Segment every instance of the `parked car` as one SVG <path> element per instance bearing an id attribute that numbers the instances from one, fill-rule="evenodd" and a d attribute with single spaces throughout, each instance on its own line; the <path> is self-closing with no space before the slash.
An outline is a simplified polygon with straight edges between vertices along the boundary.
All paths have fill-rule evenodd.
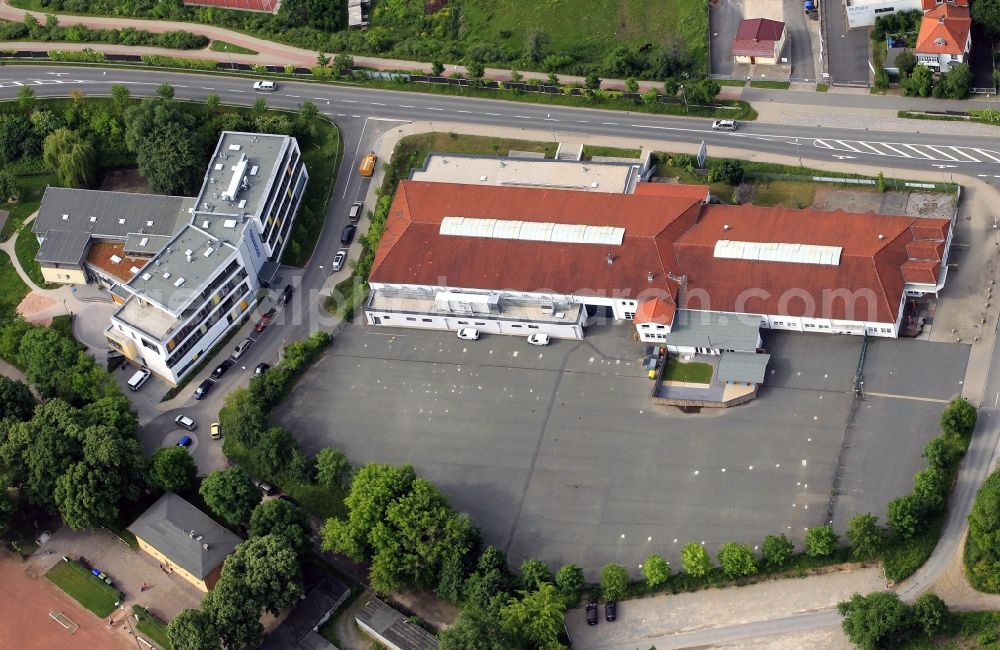
<path id="1" fill-rule="evenodd" d="M 222 436 L 221 430 L 220 423 L 214 421 L 210 426 L 210 435 L 212 439 L 220 439 Z"/>
<path id="2" fill-rule="evenodd" d="M 466 340 L 478 340 L 479 336 L 479 330 L 475 328 L 470 328 L 469 327 L 458 330 L 457 335 L 459 339 Z"/>
<path id="3" fill-rule="evenodd" d="M 606 621 L 611 622 L 616 620 L 616 602 L 612 601 L 605 603 L 605 617 Z"/>
<path id="4" fill-rule="evenodd" d="M 185 435 L 179 439 L 177 446 L 186 447 L 190 446 L 192 443 L 192 437 Z"/>
<path id="5" fill-rule="evenodd" d="M 269 325 L 273 318 L 273 313 L 269 312 L 262 316 L 255 326 L 255 331 L 259 333 L 263 331 Z"/>
<path id="6" fill-rule="evenodd" d="M 349 221 L 356 222 L 360 220 L 363 209 L 363 202 L 354 202 L 349 211 Z"/>
<path id="7" fill-rule="evenodd" d="M 218 366 L 212 371 L 211 377 L 216 380 L 222 377 L 236 362 L 231 359 L 226 359 Z"/>
<path id="8" fill-rule="evenodd" d="M 712 126 L 713 130 L 720 130 L 735 131 L 737 128 L 737 122 L 734 120 L 715 120 Z"/>
<path id="9" fill-rule="evenodd" d="M 151 375 L 151 372 L 146 368 L 142 368 L 134 373 L 128 381 L 129 388 L 133 391 L 138 391 Z"/>
<path id="10" fill-rule="evenodd" d="M 238 360 L 254 342 L 254 340 L 248 337 L 246 338 L 238 344 L 231 355 L 231 360 Z"/>
<path id="11" fill-rule="evenodd" d="M 179 426 L 189 431 L 193 431 L 197 426 L 195 421 L 191 418 L 185 415 L 181 414 L 176 417 L 174 421 Z"/>
<path id="12" fill-rule="evenodd" d="M 550 339 L 549 335 L 544 333 L 536 332 L 527 337 L 527 342 L 532 345 L 539 346 L 545 346 L 550 343 Z"/>
<path id="13" fill-rule="evenodd" d="M 280 298 L 280 303 L 283 305 L 287 305 L 291 298 L 294 292 L 294 287 L 290 284 L 285 286 L 285 287 Z"/>
<path id="14" fill-rule="evenodd" d="M 586 609 L 586 616 L 588 625 L 598 625 L 598 616 L 597 607 L 596 603 L 591 602 L 587 604 Z"/>
<path id="15" fill-rule="evenodd" d="M 194 399 L 200 400 L 206 396 L 215 383 L 212 379 L 204 379 L 199 385 L 196 389 L 193 395 Z"/>
<path id="16" fill-rule="evenodd" d="M 347 256 L 347 252 L 341 249 L 335 256 L 332 263 L 332 271 L 335 272 L 342 270 Z"/>
<path id="17" fill-rule="evenodd" d="M 267 92 L 274 92 L 277 88 L 277 84 L 272 81 L 255 81 L 252 88 L 256 91 Z"/>
<path id="18" fill-rule="evenodd" d="M 253 484 L 265 495 L 270 495 L 274 492 L 274 488 L 267 483 L 259 479 L 254 479 Z"/>
<path id="19" fill-rule="evenodd" d="M 262 362 L 255 367 L 254 371 L 254 375 L 260 375 L 267 371 L 271 367 L 270 364 Z"/>
<path id="20" fill-rule="evenodd" d="M 357 228 L 357 226 L 353 224 L 349 224 L 343 228 L 341 239 L 341 243 L 346 246 L 350 245 L 355 235 Z"/>

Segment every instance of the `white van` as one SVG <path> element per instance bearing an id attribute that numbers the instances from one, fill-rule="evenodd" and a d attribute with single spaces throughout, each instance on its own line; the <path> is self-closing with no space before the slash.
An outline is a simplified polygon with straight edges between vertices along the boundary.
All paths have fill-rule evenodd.
<path id="1" fill-rule="evenodd" d="M 247 338 L 238 344 L 231 355 L 232 360 L 238 360 L 246 350 L 253 344 L 253 339 Z"/>
<path id="2" fill-rule="evenodd" d="M 134 373 L 128 381 L 129 388 L 133 391 L 138 391 L 151 375 L 151 373 L 147 368 L 142 368 Z"/>
<path id="3" fill-rule="evenodd" d="M 255 91 L 266 92 L 273 92 L 277 88 L 276 84 L 272 81 L 258 81 L 253 83 L 253 88 Z"/>

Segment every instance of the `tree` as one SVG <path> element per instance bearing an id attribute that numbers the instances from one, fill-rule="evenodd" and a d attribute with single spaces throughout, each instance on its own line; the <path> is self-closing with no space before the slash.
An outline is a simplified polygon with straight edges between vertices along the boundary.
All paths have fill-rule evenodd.
<path id="1" fill-rule="evenodd" d="M 223 470 L 218 470 L 211 473 L 204 479 L 199 489 L 199 493 L 209 508 L 216 514 L 233 524 L 241 524 L 249 521 L 254 508 L 261 500 L 261 495 L 259 491 L 253 484 L 249 476 L 242 467 L 236 466 Z"/>
<path id="2" fill-rule="evenodd" d="M 235 552 L 226 559 L 220 581 L 237 581 L 242 589 L 245 599 L 256 606 L 258 613 L 261 608 L 276 616 L 280 610 L 295 605 L 303 594 L 302 578 L 298 555 L 282 535 L 270 534 L 259 537 L 253 537 L 236 547 Z"/>
<path id="3" fill-rule="evenodd" d="M 896 66 L 903 77 L 908 77 L 914 70 L 917 64 L 917 59 L 914 53 L 908 50 L 905 50 L 896 56 Z"/>
<path id="4" fill-rule="evenodd" d="M 17 505 L 9 494 L 10 490 L 13 486 L 13 482 L 10 476 L 5 474 L 0 474 L 0 534 L 5 531 L 10 521 L 11 516 L 17 509 Z"/>
<path id="5" fill-rule="evenodd" d="M 639 86 L 638 82 L 635 77 L 628 77 L 625 81 L 625 92 L 630 93 L 637 93 L 639 90 Z"/>
<path id="6" fill-rule="evenodd" d="M 744 168 L 740 161 L 732 159 L 724 159 L 713 164 L 711 176 L 713 180 L 725 182 L 732 186 L 736 186 L 740 184 L 744 176 Z"/>
<path id="7" fill-rule="evenodd" d="M 0 169 L 0 203 L 5 203 L 10 199 L 16 199 L 19 194 L 19 187 L 13 174 L 9 169 Z"/>
<path id="8" fill-rule="evenodd" d="M 961 457 L 963 452 L 960 440 L 957 436 L 943 435 L 930 439 L 924 447 L 922 453 L 922 457 L 926 459 L 930 467 L 941 469 L 949 469 L 955 465 Z"/>
<path id="9" fill-rule="evenodd" d="M 558 75 L 554 72 L 549 72 L 547 77 L 547 81 L 548 85 L 553 86 L 559 86 L 560 82 Z"/>
<path id="10" fill-rule="evenodd" d="M 970 580 L 976 588 L 982 591 L 996 592 L 1000 590 L 1000 513 L 1000 471 L 994 471 L 978 490 L 969 519 L 969 530 L 966 545 L 966 566 L 971 568 Z"/>
<path id="11" fill-rule="evenodd" d="M 892 499 L 887 506 L 887 522 L 890 528 L 902 539 L 909 539 L 913 537 L 922 521 L 923 511 L 920 502 L 911 494 Z"/>
<path id="12" fill-rule="evenodd" d="M 465 604 L 465 609 L 489 614 L 498 612 L 500 607 L 507 601 L 511 586 L 511 581 L 506 572 L 496 569 L 482 570 L 478 569 L 468 576 L 464 586 Z"/>
<path id="13" fill-rule="evenodd" d="M 219 631 L 227 649 L 249 650 L 259 647 L 263 640 L 263 627 L 260 622 L 261 608 L 257 603 L 248 602 L 248 596 L 241 581 L 230 579 L 220 579 L 213 589 L 206 594 L 202 601 L 202 610 L 208 617 L 215 629 Z"/>
<path id="14" fill-rule="evenodd" d="M 130 90 L 126 86 L 119 84 L 112 84 L 111 93 L 112 102 L 116 110 L 120 113 L 124 113 L 128 106 L 131 95 Z"/>
<path id="15" fill-rule="evenodd" d="M 511 69 L 510 80 L 513 83 L 519 83 L 524 81 L 523 74 L 515 69 Z"/>
<path id="16" fill-rule="evenodd" d="M 806 554 L 813 557 L 826 557 L 832 554 L 838 548 L 838 537 L 830 525 L 813 527 L 806 532 L 805 538 Z"/>
<path id="17" fill-rule="evenodd" d="M 1000 0 L 977 0 L 975 3 L 971 3 L 971 15 L 973 20 L 982 25 L 991 37 L 1000 36 Z"/>
<path id="18" fill-rule="evenodd" d="M 858 560 L 866 560 L 876 557 L 881 550 L 884 540 L 884 533 L 878 525 L 878 518 L 870 513 L 860 513 L 853 516 L 848 522 L 846 536 L 851 545 L 851 556 Z"/>
<path id="19" fill-rule="evenodd" d="M 186 609 L 169 621 L 166 627 L 166 634 L 174 650 L 221 650 L 221 643 L 218 632 L 209 616 L 201 610 Z"/>
<path id="20" fill-rule="evenodd" d="M 211 93 L 207 95 L 205 103 L 208 111 L 212 113 L 216 113 L 220 109 L 221 101 L 219 95 L 215 93 Z"/>
<path id="21" fill-rule="evenodd" d="M 33 111 L 35 104 L 35 93 L 31 87 L 27 86 L 21 86 L 17 93 L 17 104 L 19 109 L 27 115 Z"/>
<path id="22" fill-rule="evenodd" d="M 794 553 L 794 544 L 787 538 L 785 534 L 779 535 L 767 535 L 763 541 L 762 550 L 763 559 L 766 565 L 775 569 L 783 567 L 791 558 Z"/>
<path id="23" fill-rule="evenodd" d="M 341 76 L 350 72 L 354 67 L 354 61 L 353 57 L 345 53 L 338 53 L 333 59 L 333 68 L 337 76 Z"/>
<path id="24" fill-rule="evenodd" d="M 116 429 L 120 435 L 132 435 L 138 430 L 138 417 L 127 398 L 120 394 L 105 397 L 101 397 L 83 407 L 82 412 L 87 422 L 93 425 L 101 424 Z"/>
<path id="25" fill-rule="evenodd" d="M 219 414 L 220 425 L 226 436 L 248 447 L 255 447 L 259 439 L 265 423 L 265 416 L 259 400 L 247 388 L 238 388 L 227 393 L 224 399 L 224 405 Z"/>
<path id="26" fill-rule="evenodd" d="M 438 582 L 434 590 L 435 594 L 451 603 L 460 603 L 462 599 L 462 593 L 466 576 L 466 568 L 463 554 L 456 551 L 448 555 L 444 559 L 439 573 Z"/>
<path id="27" fill-rule="evenodd" d="M 681 557 L 685 572 L 694 577 L 699 577 L 704 576 L 711 570 L 712 566 L 710 558 L 704 547 L 695 542 L 689 542 L 682 548 Z"/>
<path id="28" fill-rule="evenodd" d="M 431 72 L 432 76 L 440 77 L 444 73 L 445 67 L 443 63 L 439 60 L 433 60 L 431 64 L 432 68 Z"/>
<path id="29" fill-rule="evenodd" d="M 942 432 L 946 435 L 968 436 L 974 430 L 977 419 L 976 409 L 964 398 L 959 397 L 952 401 L 942 412 L 940 422 Z"/>
<path id="30" fill-rule="evenodd" d="M 308 123 L 316 119 L 319 115 L 319 111 L 317 107 L 313 102 L 306 101 L 299 105 L 298 117 L 301 122 Z"/>
<path id="31" fill-rule="evenodd" d="M 477 83 L 483 79 L 485 72 L 485 68 L 481 62 L 475 60 L 471 60 L 466 63 L 466 69 L 470 80 L 477 82 Z"/>
<path id="32" fill-rule="evenodd" d="M 552 573 L 549 567 L 544 561 L 534 558 L 526 558 L 522 563 L 520 569 L 519 583 L 520 588 L 526 591 L 536 591 L 543 583 L 552 583 L 553 579 Z"/>
<path id="33" fill-rule="evenodd" d="M 905 603 L 901 601 L 897 593 L 889 591 L 871 593 L 867 597 L 855 593 L 850 600 L 838 603 L 838 611 L 843 616 L 842 627 L 849 640 L 863 650 L 873 650 L 888 646 L 910 626 L 911 612 Z"/>
<path id="34" fill-rule="evenodd" d="M 583 570 L 577 565 L 572 563 L 563 566 L 558 570 L 555 576 L 555 584 L 560 593 L 563 597 L 568 607 L 575 605 L 579 600 L 585 585 L 585 580 Z"/>
<path id="35" fill-rule="evenodd" d="M 688 103 L 696 105 L 705 105 L 713 103 L 721 88 L 719 83 L 709 78 L 703 78 L 685 85 L 685 90 Z"/>
<path id="36" fill-rule="evenodd" d="M 933 82 L 933 73 L 927 66 L 921 65 L 917 65 L 909 79 L 903 79 L 900 85 L 905 95 L 913 96 L 928 97 L 931 93 Z"/>
<path id="37" fill-rule="evenodd" d="M 968 64 L 960 63 L 962 64 L 952 64 L 947 72 L 943 74 L 933 88 L 933 93 L 934 97 L 956 99 L 963 99 L 969 96 L 972 86 L 972 75 Z"/>
<path id="38" fill-rule="evenodd" d="M 193 116 L 180 110 L 176 104 L 160 98 L 143 101 L 130 107 L 126 113 L 125 143 L 129 151 L 135 153 L 140 174 L 146 178 L 152 191 L 165 194 L 186 194 L 194 191 L 195 186 L 201 183 L 203 167 L 200 152 L 204 145 L 199 142 L 195 131 L 196 125 Z"/>
<path id="39" fill-rule="evenodd" d="M 268 109 L 266 100 L 262 97 L 255 98 L 255 100 L 251 108 L 251 112 L 255 117 L 259 117 L 263 115 Z"/>
<path id="40" fill-rule="evenodd" d="M 316 453 L 316 468 L 317 482 L 321 485 L 329 488 L 344 487 L 349 484 L 352 471 L 352 467 L 347 457 L 341 450 L 333 448 L 325 448 Z"/>
<path id="41" fill-rule="evenodd" d="M 653 554 L 649 554 L 645 559 L 642 566 L 642 573 L 646 577 L 647 583 L 650 588 L 654 588 L 666 582 L 670 574 L 670 567 L 668 562 L 663 557 Z"/>
<path id="42" fill-rule="evenodd" d="M 717 554 L 717 558 L 721 567 L 728 577 L 736 577 L 756 574 L 759 570 L 751 548 L 748 544 L 740 544 L 736 542 L 727 542 L 722 545 Z"/>
<path id="43" fill-rule="evenodd" d="M 498 623 L 493 617 L 474 609 L 465 609 L 461 614 L 455 624 L 440 633 L 440 650 L 507 650 L 514 647 L 512 639 L 506 634 Z"/>
<path id="44" fill-rule="evenodd" d="M 598 76 L 596 72 L 591 72 L 586 75 L 585 81 L 585 87 L 590 90 L 598 90 L 601 86 L 601 80 Z"/>
<path id="45" fill-rule="evenodd" d="M 954 618 L 945 602 L 936 594 L 932 592 L 927 592 L 918 597 L 913 606 L 913 618 L 928 638 L 932 638 L 938 635 L 950 632 L 954 626 Z"/>
<path id="46" fill-rule="evenodd" d="M 748 182 L 742 181 L 736 187 L 733 194 L 733 203 L 739 205 L 751 203 L 757 198 L 757 192 L 755 186 Z"/>
<path id="47" fill-rule="evenodd" d="M 282 537 L 292 549 L 296 551 L 300 556 L 309 550 L 310 544 L 309 537 L 310 527 L 308 515 L 302 509 L 283 499 L 274 499 L 261 503 L 255 507 L 250 518 L 249 533 L 251 537 L 262 537 L 266 535 L 276 535 Z"/>
<path id="48" fill-rule="evenodd" d="M 33 134 L 30 121 L 24 116 L 11 113 L 9 114 L 0 114 L 0 163 L 11 163 L 23 156 L 37 154 L 38 148 L 38 139 Z"/>
<path id="49" fill-rule="evenodd" d="M 628 584 L 628 574 L 623 566 L 615 564 L 607 564 L 602 569 L 600 576 L 601 591 L 604 599 L 609 602 L 622 600 L 625 596 Z"/>
<path id="50" fill-rule="evenodd" d="M 948 477 L 942 469 L 928 467 L 917 472 L 914 476 L 913 495 L 924 512 L 935 512 L 944 506 L 948 490 Z"/>
<path id="51" fill-rule="evenodd" d="M 43 159 L 47 167 L 55 172 L 61 184 L 71 187 L 86 187 L 94 184 L 98 170 L 98 162 L 97 151 L 89 141 L 78 132 L 62 128 L 53 132 L 45 138 L 43 148 Z"/>
<path id="52" fill-rule="evenodd" d="M 165 100 L 169 100 L 173 98 L 175 93 L 173 86 L 168 83 L 164 82 L 157 87 L 156 91 L 156 95 L 161 98 Z"/>
<path id="53" fill-rule="evenodd" d="M 151 460 L 148 481 L 154 487 L 163 491 L 181 491 L 191 488 L 195 484 L 197 469 L 195 462 L 186 448 L 176 446 L 157 449 Z"/>
<path id="54" fill-rule="evenodd" d="M 318 67 L 323 68 L 327 67 L 331 63 L 331 58 L 324 52 L 318 52 L 317 55 L 316 62 Z"/>
<path id="55" fill-rule="evenodd" d="M 0 420 L 10 417 L 22 421 L 29 420 L 34 412 L 36 401 L 29 388 L 25 383 L 0 375 Z"/>
<path id="56" fill-rule="evenodd" d="M 561 648 L 558 638 L 563 629 L 563 623 L 565 615 L 564 602 L 553 584 L 543 583 L 534 591 L 521 593 L 522 598 L 513 600 L 501 609 L 500 614 L 501 625 L 505 631 L 539 648 Z"/>
<path id="57" fill-rule="evenodd" d="M 292 453 L 298 445 L 291 433 L 280 427 L 269 427 L 260 437 L 257 447 L 256 459 L 263 471 L 270 475 L 275 475 L 290 462 Z"/>
<path id="58" fill-rule="evenodd" d="M 296 480 L 306 484 L 312 484 L 314 481 L 315 469 L 315 465 L 313 460 L 296 448 L 292 453 L 291 459 L 288 464 L 287 473 Z"/>

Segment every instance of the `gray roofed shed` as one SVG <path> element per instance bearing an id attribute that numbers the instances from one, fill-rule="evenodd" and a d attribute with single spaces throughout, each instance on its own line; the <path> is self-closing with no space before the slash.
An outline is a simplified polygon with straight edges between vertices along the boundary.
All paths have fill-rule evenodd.
<path id="1" fill-rule="evenodd" d="M 204 579 L 230 555 L 243 540 L 175 493 L 169 492 L 164 495 L 129 526 L 128 530 L 162 553 L 174 563 L 200 579 Z"/>
<path id="2" fill-rule="evenodd" d="M 716 372 L 716 378 L 723 381 L 736 383 L 759 384 L 763 383 L 766 372 L 766 368 L 771 355 L 743 352 L 725 352 L 722 356 Z"/>
<path id="3" fill-rule="evenodd" d="M 428 632 L 414 623 L 410 623 L 403 615 L 376 597 L 371 597 L 362 610 L 354 618 L 363 630 L 394 650 L 433 650 L 438 648 L 438 639 Z"/>
<path id="4" fill-rule="evenodd" d="M 667 336 L 666 343 L 673 346 L 699 348 L 710 348 L 718 350 L 731 350 L 743 352 L 755 352 L 760 342 L 760 318 L 752 315 L 740 315 L 706 311 L 678 310 L 671 331 Z"/>

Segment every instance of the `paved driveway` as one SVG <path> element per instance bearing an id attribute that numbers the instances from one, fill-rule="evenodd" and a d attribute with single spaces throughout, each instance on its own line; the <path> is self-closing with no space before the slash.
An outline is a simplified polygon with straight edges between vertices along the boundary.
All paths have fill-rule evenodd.
<path id="1" fill-rule="evenodd" d="M 788 36 L 783 57 L 788 58 L 791 68 L 791 81 L 816 81 L 816 75 L 811 34 L 807 27 L 802 0 L 783 0 L 784 20 Z"/>
<path id="2" fill-rule="evenodd" d="M 733 64 L 731 49 L 739 24 L 743 17 L 743 0 L 720 0 L 717 6 L 710 6 L 709 17 L 711 40 L 710 44 L 711 54 L 711 74 L 728 76 L 732 73 Z"/>
<path id="3" fill-rule="evenodd" d="M 842 84 L 868 84 L 870 73 L 868 61 L 871 47 L 868 28 L 858 28 L 848 31 L 846 13 L 843 3 L 824 1 L 822 14 L 824 38 L 827 49 L 828 69 L 831 83 Z"/>

